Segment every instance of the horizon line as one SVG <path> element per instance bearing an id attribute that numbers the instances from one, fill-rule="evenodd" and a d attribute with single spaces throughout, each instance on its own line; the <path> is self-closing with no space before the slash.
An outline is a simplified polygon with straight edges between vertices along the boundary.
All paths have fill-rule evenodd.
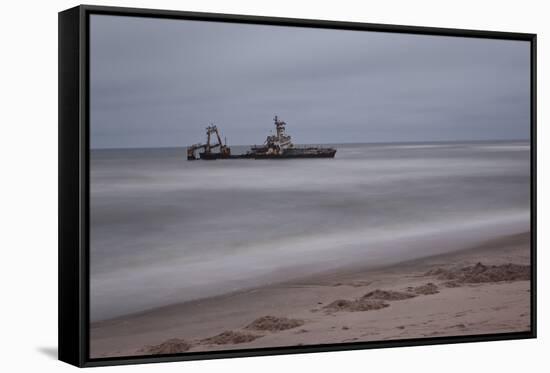
<path id="1" fill-rule="evenodd" d="M 341 145 L 364 144 L 399 144 L 422 143 L 445 143 L 480 142 L 531 142 L 531 138 L 527 139 L 480 139 L 474 140 L 470 139 L 450 140 L 446 140 L 404 141 L 386 141 L 364 142 L 344 142 L 322 143 L 311 143 L 295 144 L 298 145 Z M 116 150 L 161 149 L 186 148 L 194 144 L 192 144 L 177 146 L 178 145 L 161 146 L 141 146 L 119 147 L 89 147 L 89 150 Z M 233 144 L 227 146 L 231 147 L 234 146 L 239 147 L 254 146 L 259 144 Z"/>

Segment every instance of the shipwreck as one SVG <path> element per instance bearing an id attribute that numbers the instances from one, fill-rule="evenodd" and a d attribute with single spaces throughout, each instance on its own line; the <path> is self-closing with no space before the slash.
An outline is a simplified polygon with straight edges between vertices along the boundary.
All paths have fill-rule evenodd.
<path id="1" fill-rule="evenodd" d="M 205 160 L 226 159 L 278 159 L 301 158 L 334 158 L 336 152 L 336 148 L 313 146 L 295 146 L 292 141 L 291 136 L 286 133 L 286 122 L 279 120 L 278 116 L 274 116 L 275 134 L 269 135 L 261 146 L 252 145 L 251 149 L 244 154 L 232 155 L 230 147 L 227 146 L 227 140 L 222 143 L 221 136 L 217 127 L 212 124 L 206 127 L 207 140 L 205 144 L 200 143 L 192 145 L 187 148 L 187 159 L 192 160 L 201 159 Z"/>

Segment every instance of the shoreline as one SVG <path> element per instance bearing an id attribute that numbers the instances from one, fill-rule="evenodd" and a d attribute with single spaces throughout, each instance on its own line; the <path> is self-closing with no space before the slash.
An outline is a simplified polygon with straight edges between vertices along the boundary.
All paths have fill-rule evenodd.
<path id="1" fill-rule="evenodd" d="M 155 297 L 154 293 L 143 294 L 139 291 L 134 291 L 134 295 L 142 294 L 147 300 L 124 305 L 124 311 L 105 312 L 101 303 L 91 303 L 91 322 L 94 323 L 132 316 L 174 305 L 234 294 L 244 291 L 292 281 L 296 281 L 318 275 L 352 271 L 360 262 L 359 269 L 370 270 L 395 265 L 420 258 L 459 251 L 471 246 L 476 246 L 495 237 L 505 236 L 528 230 L 527 218 L 523 213 L 515 214 L 508 213 L 503 217 L 490 219 L 478 218 L 465 222 L 457 222 L 452 229 L 441 229 L 437 225 L 433 225 L 419 233 L 414 229 L 403 227 L 398 235 L 391 238 L 374 236 L 367 233 L 355 237 L 355 229 L 335 235 L 330 233 L 310 239 L 307 245 L 303 242 L 295 242 L 287 246 L 294 247 L 281 255 L 280 251 L 268 246 L 261 248 L 266 253 L 260 257 L 249 257 L 242 253 L 236 253 L 230 259 L 230 264 L 224 268 L 234 275 L 226 276 L 227 282 L 208 283 L 199 290 L 181 279 L 181 289 L 174 291 L 170 296 L 169 301 L 150 301 Z M 141 268 L 139 272 L 125 273 L 126 281 L 156 281 L 156 272 Z M 260 266 L 264 267 L 271 261 L 278 264 L 270 270 L 250 276 L 246 273 L 235 275 L 235 267 L 241 270 L 245 261 L 251 267 Z M 295 251 L 306 252 L 313 246 L 322 251 L 322 255 L 307 258 L 308 263 L 295 261 Z M 199 276 L 223 267 L 225 258 L 200 264 Z M 94 288 L 109 289 L 109 281 L 103 284 L 101 279 L 92 278 L 91 296 L 94 297 Z M 175 272 L 197 272 L 196 268 L 185 265 L 173 268 L 172 278 Z M 113 291 L 110 295 L 120 306 L 119 295 Z M 147 303 L 136 308 L 136 303 Z M 357 249 L 361 246 L 369 250 Z M 105 307 L 107 297 L 102 302 Z"/>
<path id="2" fill-rule="evenodd" d="M 148 354 L 203 351 L 363 341 L 414 338 L 434 336 L 500 333 L 530 330 L 530 284 L 526 277 L 530 267 L 530 232 L 503 236 L 455 251 L 373 268 L 360 266 L 321 273 L 287 281 L 171 305 L 91 323 L 90 357 L 125 356 Z M 469 271 L 479 271 L 494 277 L 464 277 Z"/>

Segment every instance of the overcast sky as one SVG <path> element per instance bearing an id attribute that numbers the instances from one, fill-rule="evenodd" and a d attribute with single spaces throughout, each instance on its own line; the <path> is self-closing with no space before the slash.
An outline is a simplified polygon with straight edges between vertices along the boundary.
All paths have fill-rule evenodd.
<path id="1" fill-rule="evenodd" d="M 288 123 L 287 130 L 296 143 L 379 142 L 500 139 L 528 139 L 530 122 L 530 47 L 529 42 L 286 27 L 113 16 L 91 15 L 90 59 L 91 148 L 152 147 L 182 146 L 205 141 L 204 128 L 211 122 L 218 125 L 229 144 L 261 144 L 274 126 L 272 119 L 275 113 Z"/>

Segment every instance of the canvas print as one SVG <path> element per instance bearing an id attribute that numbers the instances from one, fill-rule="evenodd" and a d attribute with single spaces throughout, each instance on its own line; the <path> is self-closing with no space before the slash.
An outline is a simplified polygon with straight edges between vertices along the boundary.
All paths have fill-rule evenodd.
<path id="1" fill-rule="evenodd" d="M 89 355 L 94 358 L 203 352 L 525 332 L 531 330 L 530 183 L 530 42 L 523 41 L 379 32 L 92 14 L 90 18 L 89 105 L 90 140 Z"/>

